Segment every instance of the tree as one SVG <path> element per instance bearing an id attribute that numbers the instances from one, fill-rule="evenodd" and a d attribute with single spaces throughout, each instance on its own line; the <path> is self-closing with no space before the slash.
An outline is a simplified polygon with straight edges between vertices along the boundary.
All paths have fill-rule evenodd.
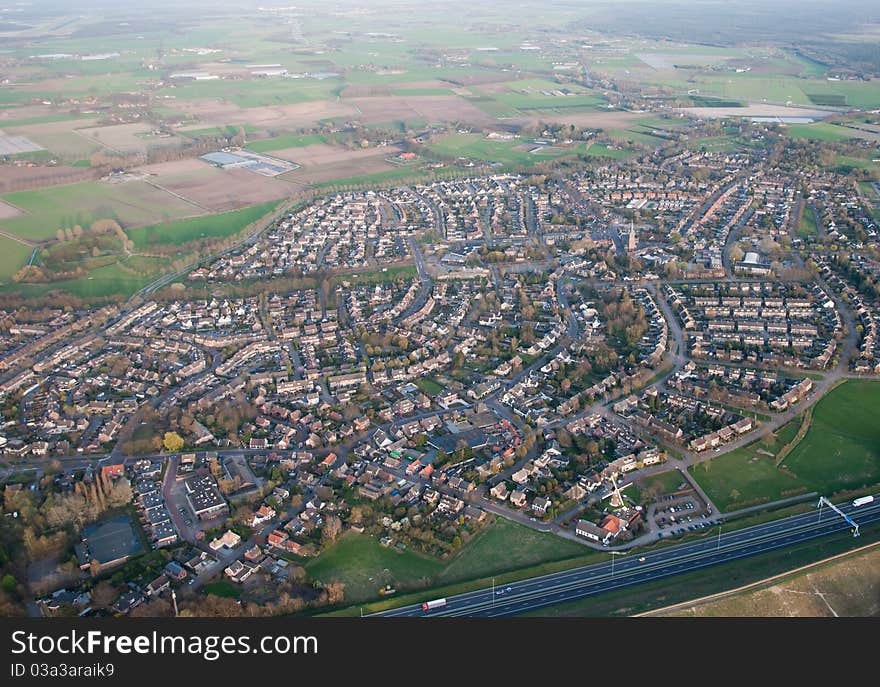
<path id="1" fill-rule="evenodd" d="M 112 508 L 123 506 L 131 502 L 132 498 L 132 490 L 129 481 L 124 478 L 118 478 L 115 482 L 111 482 L 106 489 L 106 501 L 107 507 Z"/>
<path id="2" fill-rule="evenodd" d="M 168 452 L 175 453 L 180 451 L 184 447 L 185 443 L 184 439 L 176 432 L 165 432 L 163 440 L 163 445 Z"/>
<path id="3" fill-rule="evenodd" d="M 2 581 L 0 581 L 0 587 L 4 591 L 8 593 L 13 593 L 17 586 L 17 581 L 15 577 L 11 574 L 7 574 L 3 576 Z"/>
<path id="4" fill-rule="evenodd" d="M 329 584 L 324 588 L 327 593 L 327 604 L 332 605 L 341 603 L 344 599 L 344 595 L 345 583 L 335 582 Z"/>
<path id="5" fill-rule="evenodd" d="M 118 595 L 117 588 L 110 582 L 105 580 L 100 582 L 92 589 L 91 596 L 91 605 L 96 608 L 109 608 L 112 604 Z"/>
<path id="6" fill-rule="evenodd" d="M 742 260 L 744 256 L 743 250 L 737 245 L 733 245 L 730 250 L 729 254 L 730 260 L 734 262 L 738 262 Z"/>
<path id="7" fill-rule="evenodd" d="M 570 448 L 572 445 L 572 438 L 569 432 L 561 427 L 556 430 L 556 438 L 562 448 Z"/>
<path id="8" fill-rule="evenodd" d="M 342 523 L 339 517 L 334 515 L 332 515 L 327 517 L 322 529 L 322 539 L 325 544 L 331 544 L 339 535 L 342 529 Z"/>

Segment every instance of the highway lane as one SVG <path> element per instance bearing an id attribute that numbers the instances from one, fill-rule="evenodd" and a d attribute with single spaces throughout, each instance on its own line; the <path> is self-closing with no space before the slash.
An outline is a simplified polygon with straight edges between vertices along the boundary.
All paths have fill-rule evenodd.
<path id="1" fill-rule="evenodd" d="M 613 590 L 715 566 L 724 563 L 784 548 L 791 545 L 819 537 L 848 530 L 848 526 L 841 521 L 835 522 L 826 521 L 821 526 L 738 547 L 731 550 L 723 549 L 714 554 L 708 553 L 690 562 L 685 562 L 642 570 L 632 570 L 622 573 L 618 571 L 593 580 L 588 584 L 578 583 L 524 595 L 519 594 L 506 598 L 503 604 L 488 602 L 443 615 L 481 616 L 513 615 L 535 609 L 572 601 Z M 880 514 L 875 513 L 863 520 L 865 525 L 880 521 Z"/>
<path id="2" fill-rule="evenodd" d="M 699 569 L 777 549 L 828 534 L 850 530 L 849 526 L 829 509 L 823 509 L 821 515 L 815 511 L 761 524 L 722 535 L 643 553 L 618 554 L 613 563 L 605 562 L 541 576 L 498 587 L 494 599 L 491 587 L 448 598 L 447 607 L 424 614 L 419 603 L 374 615 L 389 617 L 436 615 L 507 615 L 583 597 L 626 586 Z M 860 525 L 880 521 L 880 500 L 856 509 L 848 503 L 840 505 L 841 510 L 852 515 Z"/>

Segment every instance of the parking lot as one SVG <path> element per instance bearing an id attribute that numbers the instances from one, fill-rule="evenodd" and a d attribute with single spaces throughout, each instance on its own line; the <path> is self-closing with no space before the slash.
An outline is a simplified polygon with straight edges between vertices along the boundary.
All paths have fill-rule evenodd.
<path id="1" fill-rule="evenodd" d="M 652 505 L 650 511 L 656 530 L 663 536 L 676 536 L 705 529 L 718 523 L 710 510 L 695 491 L 690 490 L 685 492 L 660 497 L 659 501 Z"/>

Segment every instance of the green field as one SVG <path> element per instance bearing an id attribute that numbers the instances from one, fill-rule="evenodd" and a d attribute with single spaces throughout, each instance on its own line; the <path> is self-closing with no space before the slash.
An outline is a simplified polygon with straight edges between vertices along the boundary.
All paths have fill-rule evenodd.
<path id="1" fill-rule="evenodd" d="M 586 551 L 583 545 L 546 533 L 542 533 L 499 517 L 494 523 L 481 533 L 458 554 L 438 576 L 438 583 L 447 584 L 492 575 L 542 563 L 584 555 Z"/>
<path id="2" fill-rule="evenodd" d="M 136 248 L 141 249 L 157 244 L 170 244 L 177 245 L 207 237 L 225 237 L 236 233 L 249 224 L 258 220 L 276 208 L 278 204 L 275 200 L 242 209 L 214 215 L 192 218 L 171 222 L 140 227 L 126 231 Z"/>
<path id="3" fill-rule="evenodd" d="M 0 281 L 5 282 L 23 266 L 26 264 L 33 250 L 30 247 L 8 238 L 0 236 Z"/>
<path id="4" fill-rule="evenodd" d="M 880 163 L 862 157 L 838 156 L 835 161 L 837 171 L 845 174 L 854 169 L 868 170 L 874 173 L 873 178 L 880 179 Z"/>
<path id="5" fill-rule="evenodd" d="M 428 378 L 420 378 L 414 382 L 421 390 L 427 394 L 434 395 L 442 393 L 445 388 L 432 379 Z"/>
<path id="6" fill-rule="evenodd" d="M 389 582 L 400 591 L 429 588 L 442 584 L 450 584 L 501 573 L 549 561 L 555 561 L 584 555 L 587 551 L 583 546 L 551 534 L 539 533 L 515 523 L 499 518 L 471 541 L 450 561 L 442 561 L 408 551 L 400 553 L 392 548 L 382 547 L 375 538 L 348 532 L 330 549 L 306 565 L 306 569 L 312 578 L 323 582 L 340 581 L 346 584 L 345 594 L 346 602 L 354 603 L 378 597 L 378 589 Z"/>
<path id="7" fill-rule="evenodd" d="M 640 143 L 650 148 L 655 148 L 661 146 L 666 142 L 664 138 L 653 135 L 644 130 L 640 130 L 635 127 L 626 129 L 620 128 L 607 129 L 606 134 L 616 141 L 626 143 Z"/>
<path id="8" fill-rule="evenodd" d="M 341 178 L 315 184 L 314 187 L 320 189 L 331 189 L 336 187 L 364 185 L 371 186 L 383 186 L 401 183 L 414 183 L 433 176 L 430 172 L 419 165 L 404 165 L 397 169 L 393 169 L 362 175 Z M 443 176 L 438 173 L 437 177 Z"/>
<path id="9" fill-rule="evenodd" d="M 807 205 L 803 205 L 802 212 L 797 230 L 797 234 L 803 238 L 806 238 L 818 235 L 818 230 L 813 209 Z"/>
<path id="10" fill-rule="evenodd" d="M 287 135 L 257 140 L 248 143 L 246 147 L 250 150 L 259 153 L 296 147 L 302 147 L 315 144 L 327 143 L 326 136 L 314 134 L 316 135 Z"/>
<path id="11" fill-rule="evenodd" d="M 704 150 L 712 152 L 732 152 L 741 147 L 738 139 L 734 136 L 724 136 L 701 138 L 688 143 L 688 147 L 697 150 Z"/>
<path id="12" fill-rule="evenodd" d="M 140 255 L 124 256 L 120 253 L 117 257 L 103 256 L 99 259 L 85 261 L 81 266 L 88 270 L 88 275 L 80 278 L 47 283 L 5 283 L 1 289 L 35 297 L 44 295 L 49 291 L 62 290 L 85 299 L 98 298 L 114 295 L 130 296 L 169 270 L 169 259 Z M 194 240 L 209 237 L 215 238 L 232 235 L 271 212 L 277 206 L 277 202 L 269 202 L 235 211 L 147 226 L 126 230 L 135 245 L 135 250 L 145 250 L 158 245 L 179 245 Z M 0 264 L 0 280 L 8 280 L 29 258 L 32 249 L 11 240 L 0 237 L 8 245 Z"/>
<path id="13" fill-rule="evenodd" d="M 139 180 L 125 183 L 113 184 L 90 182 L 48 187 L 43 189 L 10 193 L 2 196 L 3 200 L 22 210 L 27 214 L 0 221 L 0 228 L 23 238 L 39 241 L 54 238 L 58 229 L 78 225 L 87 228 L 94 220 L 109 218 L 118 220 L 123 227 L 140 225 L 175 219 L 203 212 L 198 208 Z"/>
<path id="14" fill-rule="evenodd" d="M 190 137 L 209 136 L 236 136 L 241 128 L 246 134 L 256 133 L 259 129 L 252 125 L 246 124 L 242 126 L 230 125 L 221 128 L 220 126 L 186 130 L 182 130 L 177 133 Z"/>
<path id="15" fill-rule="evenodd" d="M 849 380 L 820 400 L 815 407 L 811 426 L 803 440 L 789 453 L 780 469 L 775 466 L 774 458 L 757 452 L 762 449 L 775 454 L 796 435 L 800 419 L 792 421 L 778 431 L 775 440 L 766 442 L 760 440 L 730 453 L 689 468 L 692 474 L 722 511 L 728 511 L 811 491 L 829 495 L 841 490 L 862 488 L 880 481 L 880 426 L 876 421 L 876 409 L 880 403 L 880 383 L 863 380 Z"/>
<path id="16" fill-rule="evenodd" d="M 174 96 L 177 101 L 204 98 L 222 98 L 242 108 L 248 108 L 309 102 L 336 98 L 343 82 L 335 78 L 320 80 L 294 80 L 278 78 L 261 80 L 232 80 L 198 81 L 170 87 L 160 90 L 158 94 Z"/>
<path id="17" fill-rule="evenodd" d="M 637 479 L 634 484 L 643 496 L 660 496 L 672 493 L 680 489 L 683 485 L 687 486 L 687 482 L 680 472 L 676 468 L 657 474 Z"/>
<path id="18" fill-rule="evenodd" d="M 429 581 L 444 567 L 441 562 L 409 551 L 400 553 L 393 549 L 381 546 L 375 538 L 354 533 L 345 533 L 333 547 L 305 566 L 312 579 L 325 583 L 334 582 L 345 582 L 345 601 L 354 602 L 377 597 L 379 588 L 388 583 L 403 590 L 429 586 Z"/>
<path id="19" fill-rule="evenodd" d="M 527 150 L 516 150 L 517 147 L 524 146 L 531 148 L 537 147 L 522 139 L 504 140 L 495 140 L 489 139 L 480 134 L 450 134 L 428 144 L 429 148 L 442 155 L 483 160 L 514 166 L 531 166 L 543 159 L 553 159 L 578 152 L 578 148 L 570 149 L 552 148 L 536 153 L 532 153 Z"/>
<path id="20" fill-rule="evenodd" d="M 435 88 L 427 87 L 423 88 L 414 87 L 410 88 L 397 88 L 392 90 L 392 95 L 397 96 L 446 96 L 453 95 L 453 92 L 447 88 Z"/>
<path id="21" fill-rule="evenodd" d="M 818 141 L 830 141 L 845 140 L 852 137 L 845 128 L 824 122 L 818 122 L 811 124 L 792 124 L 786 125 L 785 130 L 790 137 L 796 139 L 804 139 Z"/>
<path id="22" fill-rule="evenodd" d="M 18 293 L 32 297 L 40 297 L 51 291 L 60 290 L 87 300 L 115 295 L 130 296 L 154 280 L 160 272 L 144 276 L 136 276 L 124 270 L 117 262 L 91 270 L 88 276 L 77 279 L 60 281 L 48 283 L 32 284 L 20 283 L 1 286 L 0 291 Z"/>
<path id="23" fill-rule="evenodd" d="M 864 109 L 876 108 L 880 103 L 880 84 L 876 81 L 850 81 L 830 82 L 825 79 L 805 78 L 782 74 L 761 74 L 753 72 L 735 74 L 727 73 L 723 74 L 704 72 L 687 79 L 687 71 L 663 69 L 639 71 L 644 83 L 666 86 L 681 94 L 697 90 L 700 97 L 711 96 L 741 102 L 768 102 L 780 104 L 789 103 L 809 106 L 830 105 L 856 107 Z"/>
<path id="24" fill-rule="evenodd" d="M 592 157 L 604 157 L 617 160 L 621 159 L 625 159 L 635 154 L 635 151 L 619 148 L 609 148 L 607 144 L 593 143 L 586 149 L 585 154 Z"/>
<path id="25" fill-rule="evenodd" d="M 223 579 L 218 581 L 207 584 L 204 588 L 205 592 L 217 596 L 228 598 L 233 598 L 237 599 L 241 596 L 242 588 L 227 580 Z"/>
<path id="26" fill-rule="evenodd" d="M 729 511 L 790 496 L 797 492 L 810 491 L 798 479 L 776 468 L 774 458 L 759 451 L 765 451 L 775 456 L 783 446 L 795 437 L 800 420 L 794 420 L 780 428 L 774 435 L 719 457 L 708 460 L 690 468 L 690 472 L 722 511 Z"/>

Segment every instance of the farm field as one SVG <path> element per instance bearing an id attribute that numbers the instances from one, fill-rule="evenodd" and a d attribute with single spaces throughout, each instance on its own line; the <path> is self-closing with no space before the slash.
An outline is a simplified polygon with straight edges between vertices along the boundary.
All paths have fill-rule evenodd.
<path id="1" fill-rule="evenodd" d="M 609 137 L 616 141 L 624 144 L 639 143 L 650 148 L 655 148 L 663 145 L 666 139 L 643 130 L 640 130 L 634 126 L 626 129 L 616 128 L 610 129 L 606 131 Z"/>
<path id="2" fill-rule="evenodd" d="M 845 489 L 854 489 L 880 482 L 880 429 L 874 420 L 874 410 L 880 402 L 880 383 L 864 380 L 849 380 L 821 399 L 814 407 L 812 422 L 806 435 L 786 457 L 780 469 L 775 466 L 774 458 L 761 451 L 775 454 L 796 435 L 800 422 L 800 417 L 779 429 L 772 441 L 759 440 L 743 448 L 691 467 L 690 472 L 721 510 L 728 511 L 811 491 L 826 495 Z"/>
<path id="3" fill-rule="evenodd" d="M 201 214 L 203 210 L 139 180 L 118 183 L 100 182 L 85 182 L 6 194 L 1 199 L 26 213 L 16 217 L 0 220 L 0 229 L 26 239 L 38 241 L 54 238 L 58 229 L 80 225 L 85 227 L 97 219 L 116 218 L 124 227 L 141 225 Z"/>
<path id="4" fill-rule="evenodd" d="M 302 185 L 279 177 L 266 177 L 247 170 L 234 168 L 222 169 L 209 164 L 202 160 L 191 158 L 137 168 L 136 173 L 147 173 L 150 183 L 188 200 L 197 209 L 191 214 L 207 214 L 238 209 L 254 204 L 283 199 L 296 194 L 302 190 Z"/>
<path id="5" fill-rule="evenodd" d="M 197 121 L 196 130 L 222 128 L 229 126 L 251 126 L 257 128 L 275 127 L 289 129 L 315 126 L 326 120 L 349 118 L 356 114 L 356 108 L 340 100 L 322 100 L 297 103 L 244 108 L 234 103 L 218 98 L 201 98 L 193 100 L 174 100 L 174 110 L 187 118 Z"/>
<path id="6" fill-rule="evenodd" d="M 702 96 L 712 96 L 758 104 L 763 102 L 781 105 L 789 104 L 808 106 L 845 106 L 871 109 L 880 105 L 880 84 L 875 82 L 845 81 L 832 82 L 825 79 L 796 77 L 779 72 L 773 73 L 763 73 L 717 74 L 709 71 L 693 74 L 693 70 L 664 69 L 640 72 L 641 79 L 644 83 L 666 86 L 681 94 L 696 90 Z"/>
<path id="7" fill-rule="evenodd" d="M 398 154 L 401 150 L 392 146 L 353 150 L 327 144 L 313 144 L 308 146 L 289 148 L 273 151 L 274 156 L 300 164 L 302 168 L 280 175 L 277 179 L 287 181 L 320 186 L 330 183 L 354 183 L 349 180 L 365 178 L 388 179 L 401 178 L 412 174 L 412 166 L 402 166 L 388 160 Z"/>
<path id="8" fill-rule="evenodd" d="M 180 144 L 182 139 L 174 136 L 155 137 L 151 135 L 152 128 L 149 124 L 139 123 L 76 129 L 76 133 L 92 141 L 100 147 L 108 148 L 112 151 L 126 154 L 135 153 L 145 153 L 151 145 L 172 146 Z"/>
<path id="9" fill-rule="evenodd" d="M 357 113 L 356 117 L 365 123 L 385 122 L 398 120 L 405 121 L 419 120 L 434 123 L 457 121 L 470 126 L 492 126 L 495 122 L 494 118 L 464 98 L 450 95 L 446 96 L 367 97 L 343 98 L 341 102 L 353 107 Z"/>
<path id="10" fill-rule="evenodd" d="M 400 151 L 399 147 L 393 146 L 374 147 L 363 149 L 353 149 L 321 142 L 296 146 L 286 147 L 272 151 L 272 156 L 299 164 L 306 170 L 339 163 L 350 162 L 354 163 L 371 158 L 377 158 L 383 160 L 397 155 Z M 293 171 L 286 174 L 292 175 Z"/>
<path id="11" fill-rule="evenodd" d="M 316 189 L 332 189 L 339 186 L 367 184 L 373 186 L 381 186 L 402 183 L 415 183 L 425 178 L 435 177 L 450 176 L 450 174 L 442 175 L 432 175 L 431 171 L 419 166 L 392 167 L 387 169 L 376 171 L 368 171 L 363 174 L 352 176 L 343 176 L 346 172 L 346 166 L 338 166 L 331 170 L 326 170 L 322 176 L 328 177 L 326 181 L 311 181 Z"/>
<path id="12" fill-rule="evenodd" d="M 748 117 L 777 118 L 787 117 L 820 119 L 831 113 L 827 110 L 823 110 L 772 104 L 750 102 L 746 105 L 740 105 L 733 107 L 716 105 L 709 107 L 702 106 L 679 108 L 682 112 L 696 117 L 707 118 Z"/>
<path id="13" fill-rule="evenodd" d="M 98 122 L 94 119 L 78 119 L 61 119 L 49 122 L 19 123 L 0 124 L 5 132 L 16 135 L 24 136 L 39 144 L 52 153 L 66 159 L 79 159 L 88 157 L 102 148 L 101 143 L 82 134 L 79 130 L 91 128 Z"/>
<path id="14" fill-rule="evenodd" d="M 222 237 L 235 234 L 249 224 L 258 220 L 269 213 L 278 205 L 274 202 L 268 202 L 243 209 L 204 217 L 195 217 L 178 221 L 139 227 L 127 231 L 128 236 L 134 243 L 136 249 L 143 249 L 156 244 L 170 244 L 177 245 L 201 238 L 212 237 Z"/>
<path id="15" fill-rule="evenodd" d="M 311 135 L 287 135 L 257 140 L 247 144 L 246 148 L 255 152 L 268 152 L 291 148 L 296 148 L 326 143 L 326 137 L 322 135 L 315 134 Z"/>
<path id="16" fill-rule="evenodd" d="M 334 78 L 320 80 L 314 79 L 292 79 L 277 78 L 262 80 L 250 79 L 233 81 L 227 80 L 204 81 L 181 84 L 160 90 L 159 95 L 173 95 L 176 101 L 190 101 L 208 98 L 221 98 L 241 108 L 249 108 L 291 104 L 335 98 L 340 88 L 341 80 Z"/>
<path id="17" fill-rule="evenodd" d="M 250 125 L 228 126 L 218 126 L 203 128 L 197 128 L 199 125 L 194 128 L 190 125 L 179 128 L 177 132 L 182 135 L 190 137 L 211 136 L 221 136 L 219 135 L 231 136 L 236 135 L 241 128 L 247 135 L 259 131 L 258 128 Z"/>

